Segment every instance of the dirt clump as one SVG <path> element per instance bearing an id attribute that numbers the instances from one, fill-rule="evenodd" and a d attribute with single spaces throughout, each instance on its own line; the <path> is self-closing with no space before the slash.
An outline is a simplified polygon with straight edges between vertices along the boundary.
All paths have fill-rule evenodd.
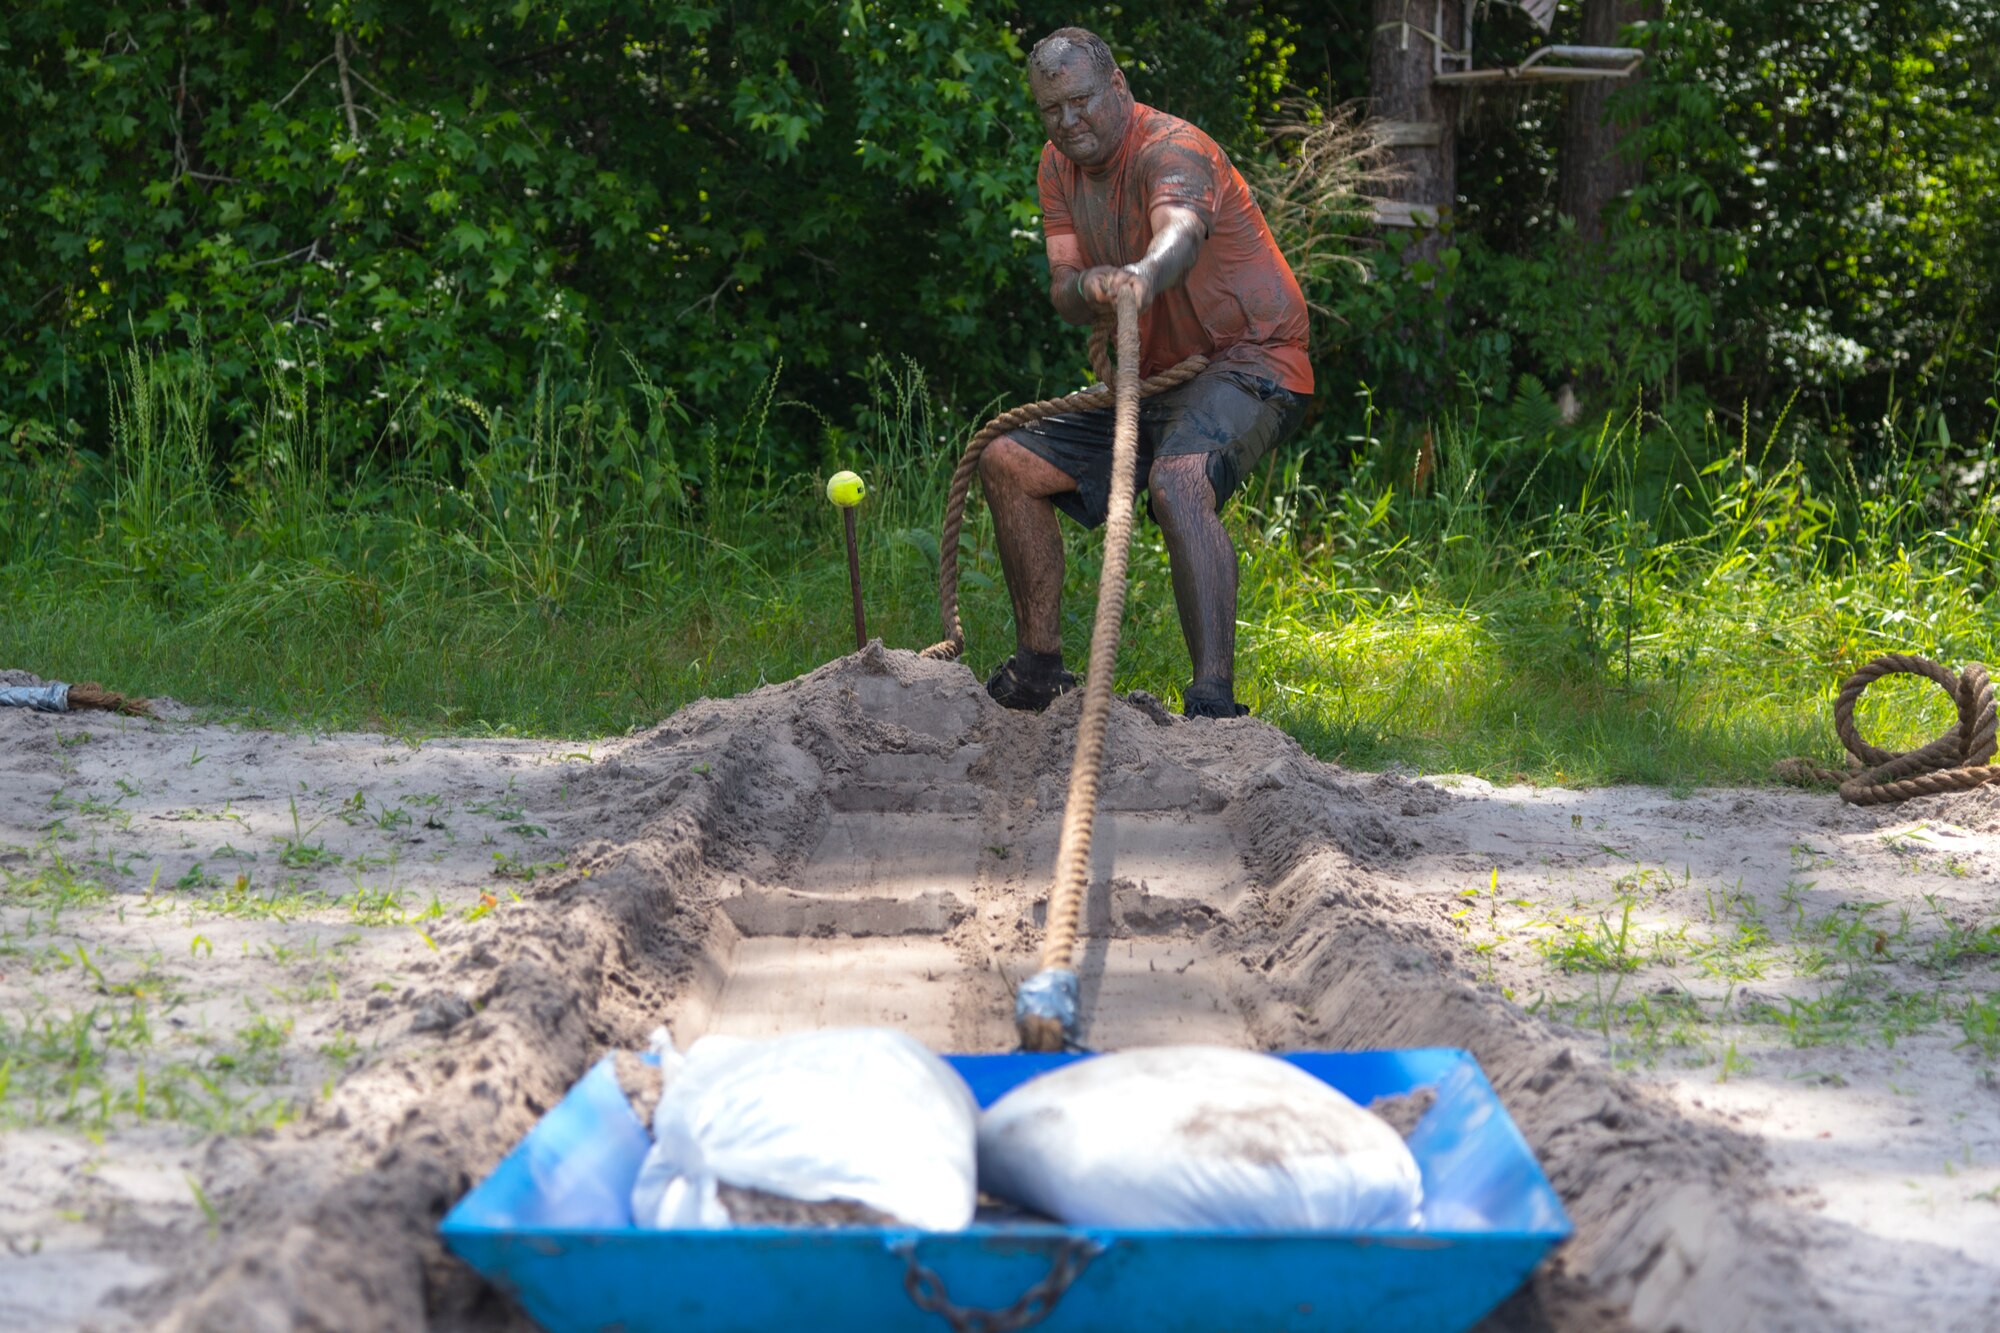
<path id="1" fill-rule="evenodd" d="M 1437 1094 L 1433 1087 L 1421 1087 L 1408 1093 L 1383 1096 L 1372 1100 L 1366 1108 L 1394 1128 L 1401 1137 L 1408 1139 L 1424 1116 L 1436 1104 Z"/>

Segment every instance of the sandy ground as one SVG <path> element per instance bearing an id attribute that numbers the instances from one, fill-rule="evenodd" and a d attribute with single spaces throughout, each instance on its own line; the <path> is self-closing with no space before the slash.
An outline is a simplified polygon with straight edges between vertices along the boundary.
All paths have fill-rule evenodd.
<path id="1" fill-rule="evenodd" d="M 636 1048 L 663 1017 L 681 1038 L 851 1022 L 892 1023 L 945 1050 L 1008 1049 L 1011 986 L 1031 970 L 1075 723 L 1074 699 L 1036 719 L 999 711 L 965 670 L 874 648 L 795 681 L 686 709 L 656 728 L 598 744 L 270 734 L 193 723 L 0 713 L 0 1328 L 520 1328 L 520 1315 L 437 1247 L 434 1222 L 605 1049 Z M 1084 968 L 1088 1042 L 1104 1048 L 1190 1040 L 1279 1049 L 1454 1045 L 1476 1053 L 1563 1196 L 1578 1234 L 1486 1329 L 1993 1329 L 2000 1309 L 2000 788 L 1865 813 L 1810 792 L 1497 789 L 1473 779 L 1348 774 L 1317 762 L 1262 722 L 1185 723 L 1138 697 L 1114 708 Z"/>

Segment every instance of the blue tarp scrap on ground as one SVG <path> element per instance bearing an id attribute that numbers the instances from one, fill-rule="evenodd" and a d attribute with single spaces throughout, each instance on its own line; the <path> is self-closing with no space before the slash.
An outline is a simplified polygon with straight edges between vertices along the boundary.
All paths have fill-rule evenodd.
<path id="1" fill-rule="evenodd" d="M 69 684 L 57 682 L 32 686 L 0 686 L 0 707 L 22 707 L 45 712 L 68 712 Z"/>

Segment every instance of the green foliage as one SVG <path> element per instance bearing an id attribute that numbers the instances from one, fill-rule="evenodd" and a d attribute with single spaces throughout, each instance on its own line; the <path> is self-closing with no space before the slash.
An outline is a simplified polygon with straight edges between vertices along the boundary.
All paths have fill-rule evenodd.
<path id="1" fill-rule="evenodd" d="M 1837 443 L 1883 449 L 1882 417 L 1913 396 L 1929 417 L 1950 416 L 1963 441 L 1991 424 L 1984 402 L 2000 320 L 1993 228 L 1965 220 L 1991 214 L 2000 197 L 1999 15 L 1951 0 L 1847 1 L 1800 10 L 1736 0 L 1666 5 L 1662 18 L 1626 35 L 1648 53 L 1642 82 L 1613 98 L 1612 119 L 1628 128 L 1624 150 L 1644 165 L 1640 184 L 1609 212 L 1604 250 L 1581 246 L 1544 191 L 1521 188 L 1537 166 L 1502 153 L 1506 174 L 1469 183 L 1474 205 L 1464 326 L 1474 350 L 1458 364 L 1497 402 L 1522 372 L 1545 384 L 1627 385 L 1671 393 L 1688 381 L 1707 384 L 1710 397 L 1776 413 L 1804 389 L 1804 404 Z M 1480 133 L 1552 135 L 1560 93 L 1536 93 L 1522 109 L 1523 129 L 1487 127 Z M 1532 202 L 1480 208 L 1494 189 Z"/>
<path id="2" fill-rule="evenodd" d="M 686 398 L 734 407 L 787 356 L 805 383 L 830 386 L 878 346 L 951 347 L 987 376 L 1055 332 L 1023 326 L 996 339 L 997 313 L 1033 289 L 1035 208 L 1018 39 L 992 4 L 777 5 L 753 19 L 710 6 L 583 3 L 282 5 L 239 11 L 43 2 L 11 19 L 0 90 L 27 130 L 0 171 L 0 364 L 12 382 L 0 413 L 9 422 L 56 422 L 89 412 L 91 362 L 109 358 L 129 333 L 208 338 L 218 406 L 239 430 L 253 426 L 256 354 L 269 330 L 315 338 L 325 387 L 358 419 L 334 443 L 350 450 L 386 434 L 413 391 L 520 394 L 554 348 L 577 364 L 598 337 L 626 345 Z"/>
<path id="3" fill-rule="evenodd" d="M 1556 208 L 1567 95 L 1560 84 L 1460 93 L 1459 207 L 1447 234 L 1420 245 L 1389 231 L 1365 281 L 1309 279 L 1309 294 L 1330 313 L 1315 326 L 1318 364 L 1361 379 L 1406 417 L 1475 404 L 1494 426 L 1576 455 L 1550 408 L 1564 385 L 1579 395 L 1586 437 L 1642 389 L 1651 400 L 1686 398 L 1681 414 L 1697 420 L 1710 402 L 1745 411 L 1761 430 L 1789 410 L 1822 436 L 1811 465 L 1822 481 L 1850 463 L 1872 470 L 1892 444 L 1884 420 L 1950 442 L 1966 457 L 1994 427 L 1989 385 L 2000 338 L 2000 168 L 2000 11 L 1950 0 L 1842 1 L 1802 10 L 1742 0 L 1667 3 L 1660 18 L 1623 37 L 1646 52 L 1642 78 L 1610 99 L 1640 182 L 1607 211 L 1603 244 L 1586 243 Z M 1294 10 L 1300 50 L 1323 50 L 1340 94 L 1364 92 L 1366 36 L 1348 15 Z M 1479 64 L 1506 66 L 1550 39 L 1502 6 L 1480 20 Z M 1577 7 L 1563 7 L 1552 40 L 1576 40 Z"/>
<path id="4" fill-rule="evenodd" d="M 8 15 L 0 93 L 20 127 L 0 177 L 0 566 L 34 572 L 0 620 L 26 612 L 52 578 L 108 619 L 104 640 L 157 665 L 169 639 L 188 669 L 317 679 L 280 645 L 297 625 L 325 627 L 324 662 L 372 661 L 377 678 L 350 714 L 596 726 L 799 656 L 821 614 L 793 579 L 827 534 L 797 480 L 875 449 L 908 480 L 875 556 L 903 642 L 927 638 L 939 476 L 980 407 L 1075 384 L 1083 349 L 1047 312 L 1032 174 L 1040 142 L 1021 83 L 1024 46 L 1074 13 L 992 0 L 778 0 L 753 8 L 614 0 L 196 7 L 38 0 Z M 1745 569 L 1792 588 L 1876 550 L 1925 612 L 1880 595 L 1856 639 L 1978 641 L 1930 579 L 1961 578 L 1976 604 L 1994 587 L 1988 528 L 1938 498 L 1989 493 L 2000 313 L 1994 14 L 1950 0 L 1838 1 L 1812 15 L 1741 0 L 1698 0 L 1641 32 L 1648 74 L 1616 107 L 1646 168 L 1593 252 L 1553 212 L 1560 89 L 1467 107 L 1458 216 L 1440 238 L 1334 224 L 1300 267 L 1314 305 L 1320 393 L 1302 467 L 1260 503 L 1337 576 L 1337 598 L 1302 564 L 1297 592 L 1271 587 L 1268 615 L 1403 616 L 1407 598 L 1436 585 L 1522 605 L 1564 671 L 1634 689 L 1711 651 L 1698 637 L 1655 638 L 1675 581 Z M 1256 180 L 1280 179 L 1300 150 L 1261 131 L 1295 90 L 1322 108 L 1364 91 L 1369 26 L 1349 6 L 1174 0 L 1082 16 L 1110 39 L 1140 96 L 1211 128 Z M 636 662 L 620 627 L 590 669 L 609 675 L 588 702 L 524 703 L 526 678 L 571 679 L 595 628 L 648 624 L 672 649 Z M 1514 59 L 1542 38 L 1501 6 L 1481 26 L 1482 63 Z M 1269 659 L 1289 672 L 1358 649 L 1315 632 Z M 1377 745 L 1350 699 L 1329 745 Z"/>
<path id="5" fill-rule="evenodd" d="M 0 92 L 25 129 L 0 171 L 0 434 L 42 458 L 73 416 L 93 435 L 108 425 L 95 370 L 133 335 L 208 341 L 220 431 L 217 466 L 258 468 L 259 353 L 269 336 L 310 345 L 323 404 L 338 404 L 339 428 L 319 445 L 337 463 L 403 442 L 412 395 L 523 396 L 545 365 L 626 367 L 620 348 L 697 413 L 736 412 L 784 366 L 789 389 L 841 412 L 854 404 L 854 371 L 873 355 L 922 354 L 974 397 L 1076 381 L 1082 352 L 1045 310 L 1034 174 L 1040 138 L 1023 85 L 1023 36 L 1068 20 L 986 0 L 786 0 L 753 8 L 624 0 L 302 4 L 220 9 L 40 1 L 9 20 Z M 1215 3 L 1187 3 L 1107 25 L 1141 91 L 1246 140 L 1251 108 L 1284 78 L 1282 24 L 1258 26 L 1246 58 L 1241 24 Z M 796 464 L 804 446 L 781 439 L 776 455 Z M 1248 58 L 1263 82 L 1238 84 Z"/>
<path id="6" fill-rule="evenodd" d="M 1740 237 L 1749 263 L 1718 285 L 1720 335 L 1739 345 L 1759 388 L 1804 383 L 1823 396 L 1836 422 L 1852 396 L 1880 404 L 1892 378 L 1908 384 L 1967 427 L 1989 373 L 1976 354 L 1989 350 L 1995 326 L 1994 230 L 1963 221 L 1990 213 L 2000 200 L 2000 85 L 1993 76 L 2000 45 L 2000 11 L 1955 0 L 1849 1 L 1819 8 L 1805 26 L 1795 13 L 1747 3 L 1703 6 L 1707 13 L 1679 18 L 1664 40 L 1679 49 L 1667 65 L 1680 80 L 1714 87 L 1715 117 L 1724 133 L 1687 155 L 1717 193 L 1717 222 Z"/>
<path id="7" fill-rule="evenodd" d="M 258 368 L 271 338 L 309 344 L 324 431 L 314 447 L 337 482 L 363 457 L 402 454 L 418 402 L 523 400 L 551 366 L 566 383 L 626 382 L 633 366 L 719 440 L 783 368 L 783 389 L 842 421 L 865 404 L 856 372 L 872 355 L 921 358 L 953 403 L 1067 387 L 1082 374 L 1080 349 L 1045 309 L 1032 170 L 1040 140 L 1022 86 L 1022 51 L 1039 32 L 1081 18 L 1110 38 L 1140 96 L 1208 127 L 1253 174 L 1268 155 L 1263 129 L 1295 93 L 1329 105 L 1365 93 L 1369 27 L 1350 7 L 1188 0 L 1090 13 L 994 0 L 776 0 L 753 8 L 612 0 L 199 7 L 36 0 L 8 19 L 0 94 L 22 129 L 0 171 L 0 446 L 26 467 L 0 485 L 39 505 L 113 429 L 102 370 L 134 334 L 209 344 L 215 476 L 280 471 L 256 442 L 270 395 Z M 1586 254 L 1553 210 L 1562 90 L 1472 96 L 1461 135 L 1462 202 L 1454 235 L 1415 265 L 1378 253 L 1373 283 L 1309 264 L 1321 373 L 1339 418 L 1358 379 L 1426 412 L 1449 401 L 1512 412 L 1524 386 L 1582 385 L 1593 418 L 1636 386 L 1668 395 L 1691 383 L 1766 420 L 1792 393 L 1834 441 L 1881 447 L 1876 421 L 1908 402 L 1963 449 L 1991 424 L 1985 389 L 2000 333 L 1998 18 L 1960 0 L 1844 0 L 1800 13 L 1747 0 L 1694 0 L 1627 38 L 1648 49 L 1647 76 L 1615 104 L 1645 169 L 1640 186 L 1613 211 L 1606 249 Z M 1517 60 L 1541 36 L 1505 6 L 1481 18 L 1481 62 Z M 811 439 L 783 434 L 743 466 L 808 463 Z"/>

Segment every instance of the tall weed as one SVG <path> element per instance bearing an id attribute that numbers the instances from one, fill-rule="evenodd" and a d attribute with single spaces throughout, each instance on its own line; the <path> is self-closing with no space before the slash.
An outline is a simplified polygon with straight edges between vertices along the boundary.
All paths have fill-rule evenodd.
<path id="1" fill-rule="evenodd" d="M 198 333 L 185 353 L 133 344 L 109 383 L 112 489 L 109 510 L 112 568 L 144 582 L 162 596 L 189 597 L 208 572 L 207 556 L 216 538 L 216 498 L 212 481 L 211 416 L 216 392 L 212 368 Z"/>

